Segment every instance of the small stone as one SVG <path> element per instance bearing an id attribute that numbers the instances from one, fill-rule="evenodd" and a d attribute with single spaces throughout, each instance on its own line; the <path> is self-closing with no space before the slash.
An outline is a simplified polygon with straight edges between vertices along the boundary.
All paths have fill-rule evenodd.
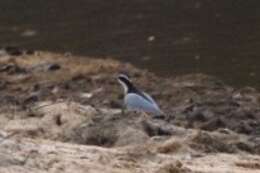
<path id="1" fill-rule="evenodd" d="M 58 64 L 50 64 L 48 68 L 49 71 L 55 71 L 60 69 L 62 67 Z"/>
<path id="2" fill-rule="evenodd" d="M 196 60 L 200 60 L 201 58 L 201 56 L 199 55 L 197 55 L 193 58 Z"/>
<path id="3" fill-rule="evenodd" d="M 155 36 L 151 35 L 153 36 L 149 36 L 147 39 L 148 42 L 151 42 L 155 40 Z"/>
<path id="4" fill-rule="evenodd" d="M 80 97 L 89 99 L 93 97 L 93 94 L 91 93 L 82 93 L 81 92 Z"/>
<path id="5" fill-rule="evenodd" d="M 31 37 L 36 35 L 38 33 L 34 30 L 28 29 L 29 30 L 25 30 L 25 31 L 21 33 L 21 36 L 26 37 Z"/>
<path id="6" fill-rule="evenodd" d="M 19 48 L 15 46 L 7 46 L 6 48 L 5 46 L 5 50 L 9 55 L 18 56 L 19 56 L 23 54 L 23 51 Z"/>

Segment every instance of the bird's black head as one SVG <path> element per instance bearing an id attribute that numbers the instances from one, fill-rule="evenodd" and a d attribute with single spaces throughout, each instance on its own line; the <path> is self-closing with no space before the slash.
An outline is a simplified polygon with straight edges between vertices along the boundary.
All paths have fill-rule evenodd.
<path id="1" fill-rule="evenodd" d="M 128 93 L 134 89 L 135 89 L 135 88 L 131 82 L 128 76 L 124 74 L 120 74 L 117 78 L 120 84 L 123 86 L 125 93 Z"/>
<path id="2" fill-rule="evenodd" d="M 123 82 L 126 83 L 130 82 L 130 80 L 128 76 L 124 74 L 120 74 L 119 76 L 118 74 L 118 80 Z"/>

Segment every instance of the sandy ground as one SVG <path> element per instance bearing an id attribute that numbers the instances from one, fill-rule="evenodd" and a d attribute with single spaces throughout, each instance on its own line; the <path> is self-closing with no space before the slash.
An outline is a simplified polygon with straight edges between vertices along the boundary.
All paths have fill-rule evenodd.
<path id="1" fill-rule="evenodd" d="M 260 172 L 260 93 L 252 88 L 235 89 L 212 77 L 201 74 L 194 74 L 169 78 L 161 78 L 147 71 L 138 69 L 129 64 L 123 64 L 115 60 L 78 57 L 68 54 L 57 54 L 45 52 L 26 52 L 15 50 L 0 50 L 0 148 L 0 172 L 6 173 L 27 172 L 94 172 L 131 172 L 150 173 L 154 172 L 171 173 L 182 172 L 225 173 Z M 122 113 L 122 90 L 117 82 L 115 77 L 121 72 L 127 72 L 136 85 L 152 95 L 166 114 L 164 119 L 156 119 L 141 113 L 131 112 Z"/>

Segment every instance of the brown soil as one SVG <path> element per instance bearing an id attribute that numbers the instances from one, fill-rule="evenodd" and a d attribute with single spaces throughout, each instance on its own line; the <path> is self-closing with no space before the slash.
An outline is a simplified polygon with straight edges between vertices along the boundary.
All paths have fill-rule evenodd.
<path id="1" fill-rule="evenodd" d="M 43 52 L 21 52 L 17 55 L 2 51 L 0 58 L 0 113 L 0 156 L 0 172 L 70 172 L 75 169 L 79 172 L 102 172 L 105 168 L 109 172 L 238 172 L 259 172 L 260 150 L 260 93 L 252 88 L 235 89 L 212 77 L 201 74 L 197 74 L 167 78 L 161 78 L 147 71 L 138 69 L 129 64 L 123 64 L 111 59 L 95 59 Z M 136 85 L 152 95 L 166 114 L 165 119 L 156 119 L 151 116 L 147 117 L 140 113 L 132 112 L 127 112 L 123 115 L 121 111 L 123 94 L 120 87 L 116 80 L 116 75 L 121 72 L 128 73 Z"/>

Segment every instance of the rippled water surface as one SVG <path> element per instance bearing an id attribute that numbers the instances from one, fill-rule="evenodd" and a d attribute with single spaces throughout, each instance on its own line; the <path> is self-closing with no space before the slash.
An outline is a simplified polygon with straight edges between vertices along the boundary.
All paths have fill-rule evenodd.
<path id="1" fill-rule="evenodd" d="M 141 67 L 146 68 L 161 75 L 167 76 L 199 72 L 205 73 L 217 76 L 228 83 L 239 87 L 248 85 L 260 88 L 260 0 L 254 0 L 139 0 L 79 0 L 75 1 L 69 0 L 1 0 L 0 5 L 0 45 L 16 45 L 21 47 L 62 52 L 72 52 L 76 54 L 105 57 L 111 56 L 123 61 L 132 62 Z"/>

